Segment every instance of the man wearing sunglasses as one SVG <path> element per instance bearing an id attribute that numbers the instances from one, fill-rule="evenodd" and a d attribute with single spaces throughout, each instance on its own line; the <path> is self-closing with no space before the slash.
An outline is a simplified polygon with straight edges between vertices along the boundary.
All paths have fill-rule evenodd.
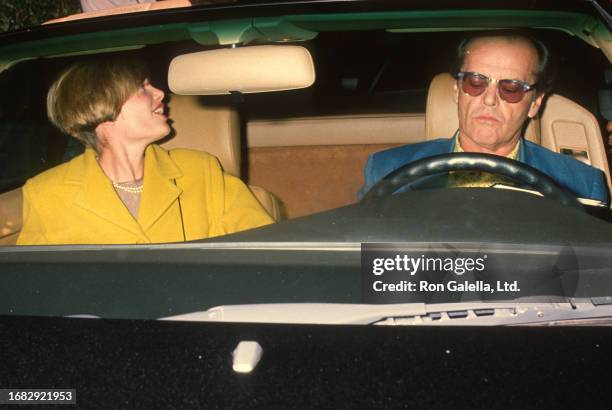
<path id="1" fill-rule="evenodd" d="M 456 80 L 453 87 L 455 101 L 458 107 L 459 128 L 453 137 L 402 146 L 370 155 L 365 170 L 365 184 L 359 194 L 359 199 L 377 182 L 389 173 L 408 163 L 430 156 L 453 152 L 472 152 L 499 155 L 523 162 L 550 176 L 559 184 L 581 197 L 607 202 L 608 194 L 603 172 L 565 155 L 558 154 L 524 139 L 522 133 L 525 121 L 535 116 L 549 87 L 550 76 L 548 72 L 549 60 L 548 50 L 541 42 L 522 34 L 506 34 L 468 38 L 459 45 L 457 63 L 453 73 Z M 479 172 L 453 172 L 445 179 L 444 185 L 454 187 L 489 187 L 499 183 L 508 184 L 508 180 L 498 176 Z"/>

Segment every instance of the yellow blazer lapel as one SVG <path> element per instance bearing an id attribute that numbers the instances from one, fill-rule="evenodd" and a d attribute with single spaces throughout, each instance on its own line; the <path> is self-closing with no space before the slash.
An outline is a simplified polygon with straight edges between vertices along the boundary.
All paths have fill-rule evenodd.
<path id="1" fill-rule="evenodd" d="M 178 178 L 182 176 L 182 173 L 164 149 L 152 144 L 145 150 L 144 182 L 144 186 L 138 216 L 138 221 L 142 229 L 146 232 L 168 209 L 176 200 L 183 191 L 173 182 Z"/>
<path id="2" fill-rule="evenodd" d="M 72 161 L 66 175 L 64 183 L 80 185 L 80 189 L 78 189 L 74 199 L 76 205 L 93 213 L 105 220 L 140 237 L 146 237 L 136 221 L 135 221 L 114 190 L 112 183 L 109 179 L 103 172 L 96 160 L 94 151 L 91 149 L 87 149 L 80 161 Z"/>

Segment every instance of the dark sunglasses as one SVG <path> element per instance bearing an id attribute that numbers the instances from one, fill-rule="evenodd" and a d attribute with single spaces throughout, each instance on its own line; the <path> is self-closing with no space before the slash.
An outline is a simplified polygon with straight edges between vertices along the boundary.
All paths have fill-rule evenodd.
<path id="1" fill-rule="evenodd" d="M 461 88 L 463 92 L 475 97 L 479 96 L 484 93 L 490 82 L 496 82 L 500 98 L 509 103 L 517 103 L 521 101 L 526 93 L 535 89 L 536 84 L 530 85 L 522 81 L 507 79 L 497 80 L 475 72 L 457 72 L 457 79 L 461 84 Z"/>

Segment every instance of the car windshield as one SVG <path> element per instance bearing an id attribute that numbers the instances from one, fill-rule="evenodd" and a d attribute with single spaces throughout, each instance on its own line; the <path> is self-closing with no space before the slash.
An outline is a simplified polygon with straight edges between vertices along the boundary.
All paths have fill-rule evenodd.
<path id="1" fill-rule="evenodd" d="M 410 324 L 459 324 L 608 323 L 612 313 L 612 236 L 607 122 L 612 119 L 611 18 L 599 4 L 522 2 L 508 8 L 471 6 L 434 10 L 418 2 L 315 2 L 205 5 L 144 11 L 128 15 L 81 15 L 0 37 L 0 84 L 4 93 L 0 113 L 0 314 L 19 315 L 311 323 Z M 545 75 L 512 66 L 536 55 L 540 68 L 543 59 L 539 44 L 544 44 L 551 69 Z M 128 179 L 119 163 L 133 151 L 117 147 L 143 146 Z M 513 137 L 498 151 L 480 133 Z M 60 87 L 79 66 L 83 76 L 63 95 Z M 147 72 L 136 80 L 115 80 L 137 65 Z M 95 121 L 99 98 L 118 102 Z"/>

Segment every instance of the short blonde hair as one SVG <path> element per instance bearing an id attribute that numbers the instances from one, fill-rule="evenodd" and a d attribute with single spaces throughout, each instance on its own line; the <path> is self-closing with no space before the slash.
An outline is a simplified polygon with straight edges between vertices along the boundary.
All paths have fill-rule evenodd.
<path id="1" fill-rule="evenodd" d="M 62 131 L 78 139 L 86 146 L 97 150 L 99 142 L 95 130 L 98 125 L 105 121 L 114 121 L 118 116 L 122 106 L 129 97 L 140 88 L 147 77 L 147 72 L 144 64 L 134 60 L 109 59 L 104 61 L 88 61 L 75 63 L 61 73 L 57 80 L 52 85 L 47 96 L 47 113 L 50 121 Z"/>

